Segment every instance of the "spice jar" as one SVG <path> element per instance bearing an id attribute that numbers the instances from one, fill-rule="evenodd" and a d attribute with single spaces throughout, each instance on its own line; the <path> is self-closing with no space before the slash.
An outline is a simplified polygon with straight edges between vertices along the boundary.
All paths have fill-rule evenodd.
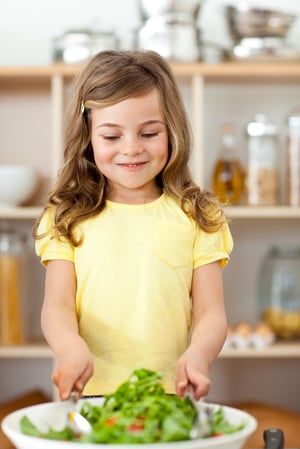
<path id="1" fill-rule="evenodd" d="M 300 109 L 297 111 L 295 111 L 288 116 L 287 124 L 286 153 L 286 203 L 291 206 L 300 206 Z"/>
<path id="2" fill-rule="evenodd" d="M 276 246 L 270 249 L 264 259 L 260 272 L 258 286 L 258 302 L 261 313 L 261 318 L 270 325 L 276 336 L 287 339 L 289 338 L 300 337 L 300 247 L 285 246 L 281 247 Z"/>
<path id="3" fill-rule="evenodd" d="M 12 231 L 0 231 L 0 345 L 12 345 L 24 343 L 24 338 L 22 314 L 22 301 L 25 290 L 25 280 L 26 258 L 27 251 L 26 240 L 24 236 L 18 232 Z"/>
<path id="4" fill-rule="evenodd" d="M 279 204 L 279 181 L 278 158 L 278 133 L 275 125 L 268 121 L 267 117 L 263 114 L 257 114 L 252 122 L 248 123 L 247 127 L 248 147 L 248 160 L 246 174 L 246 202 L 248 205 L 263 206 L 271 206 Z"/>

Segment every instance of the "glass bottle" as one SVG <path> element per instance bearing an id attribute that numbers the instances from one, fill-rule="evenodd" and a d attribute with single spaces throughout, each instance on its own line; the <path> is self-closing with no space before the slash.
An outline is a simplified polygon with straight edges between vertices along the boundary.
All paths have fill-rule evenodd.
<path id="1" fill-rule="evenodd" d="M 300 110 L 292 112 L 288 117 L 287 124 L 288 125 L 286 143 L 286 203 L 291 206 L 300 206 Z"/>
<path id="2" fill-rule="evenodd" d="M 248 157 L 246 175 L 246 202 L 248 205 L 261 206 L 271 206 L 279 204 L 279 181 L 278 158 L 278 133 L 275 125 L 268 121 L 267 117 L 263 114 L 257 114 L 252 122 L 248 123 L 247 127 L 248 147 Z"/>
<path id="3" fill-rule="evenodd" d="M 231 205 L 235 205 L 239 202 L 243 192 L 244 186 L 244 171 L 236 153 L 236 142 L 234 125 L 230 123 L 226 123 L 222 125 L 221 136 L 221 148 L 220 153 L 213 170 L 212 181 L 212 187 L 215 194 L 220 201 Z"/>
<path id="4" fill-rule="evenodd" d="M 283 338 L 289 338 L 300 337 L 300 247 L 294 246 L 276 246 L 271 248 L 264 258 L 260 272 L 258 286 L 258 302 L 260 311 L 263 319 L 270 325 L 277 336 Z"/>
<path id="5" fill-rule="evenodd" d="M 26 264 L 27 246 L 25 238 L 21 233 L 10 230 L 0 231 L 0 345 L 13 345 L 22 344 L 24 341 L 22 301 L 25 293 L 25 276 Z"/>

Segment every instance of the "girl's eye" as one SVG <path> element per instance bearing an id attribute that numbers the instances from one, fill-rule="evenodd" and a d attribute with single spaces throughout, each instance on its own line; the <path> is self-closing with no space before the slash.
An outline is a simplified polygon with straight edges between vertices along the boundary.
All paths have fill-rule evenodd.
<path id="1" fill-rule="evenodd" d="M 103 138 L 105 140 L 111 141 L 115 141 L 115 140 L 119 139 L 119 136 L 115 135 L 104 135 Z"/>
<path id="2" fill-rule="evenodd" d="M 145 138 L 151 138 L 156 136 L 160 133 L 156 132 L 145 132 L 147 133 L 143 133 L 142 136 Z"/>

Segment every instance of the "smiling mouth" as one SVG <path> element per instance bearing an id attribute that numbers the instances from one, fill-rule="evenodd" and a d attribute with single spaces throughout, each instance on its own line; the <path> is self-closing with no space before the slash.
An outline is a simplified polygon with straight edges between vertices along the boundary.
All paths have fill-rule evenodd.
<path id="1" fill-rule="evenodd" d="M 124 167 L 133 168 L 137 168 L 142 166 L 146 164 L 146 162 L 141 162 L 137 163 L 122 163 L 118 164 L 119 166 Z"/>

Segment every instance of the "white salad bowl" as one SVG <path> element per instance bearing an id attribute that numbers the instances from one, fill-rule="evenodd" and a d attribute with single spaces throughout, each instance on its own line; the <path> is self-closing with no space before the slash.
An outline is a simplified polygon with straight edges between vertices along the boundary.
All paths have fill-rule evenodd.
<path id="1" fill-rule="evenodd" d="M 70 409 L 70 404 L 67 400 L 63 402 L 53 402 L 30 406 L 11 413 L 4 418 L 2 422 L 2 429 L 4 433 L 11 441 L 17 449 L 107 449 L 108 444 L 78 443 L 79 442 L 57 441 L 24 435 L 21 431 L 19 424 L 22 417 L 26 416 L 43 432 L 47 432 L 51 426 L 51 429 L 60 430 L 66 426 L 67 420 L 67 414 Z M 212 437 L 177 442 L 142 444 L 109 444 L 110 449 L 146 449 L 155 447 L 157 449 L 241 449 L 244 445 L 248 438 L 257 429 L 257 422 L 253 416 L 243 411 L 232 407 L 222 406 L 225 418 L 233 425 L 245 423 L 243 429 L 230 434 Z M 101 405 L 104 399 L 100 398 L 89 398 L 88 401 L 93 405 Z M 208 404 L 214 409 L 221 406 L 214 404 Z"/>

